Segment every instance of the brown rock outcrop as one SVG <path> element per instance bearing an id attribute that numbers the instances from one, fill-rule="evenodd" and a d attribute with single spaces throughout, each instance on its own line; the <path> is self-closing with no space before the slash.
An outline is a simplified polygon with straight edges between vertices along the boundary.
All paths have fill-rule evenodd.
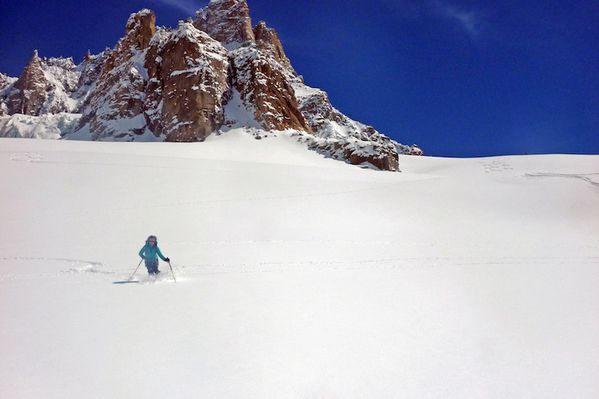
<path id="1" fill-rule="evenodd" d="M 125 39 L 122 43 L 122 46 L 127 47 L 134 47 L 141 50 L 146 48 L 156 31 L 156 20 L 154 12 L 147 9 L 142 10 L 142 11 L 132 14 L 127 21 L 125 29 Z"/>
<path id="2" fill-rule="evenodd" d="M 201 31 L 206 32 L 209 36 L 225 45 L 232 45 L 232 46 L 254 41 L 254 37 L 248 5 L 246 0 L 212 0 L 206 7 L 197 12 L 194 24 Z"/>
<path id="3" fill-rule="evenodd" d="M 399 169 L 399 158 L 397 152 L 392 148 L 375 144 L 369 144 L 366 145 L 369 150 L 365 151 L 361 148 L 350 145 L 347 145 L 344 149 L 344 159 L 351 164 L 360 165 L 364 163 L 368 163 L 381 170 L 398 171 Z"/>
<path id="4" fill-rule="evenodd" d="M 257 47 L 260 49 L 269 53 L 280 63 L 285 67 L 295 72 L 289 60 L 286 55 L 281 42 L 277 33 L 274 29 L 268 27 L 264 21 L 260 21 L 253 30 Z"/>
<path id="5" fill-rule="evenodd" d="M 414 144 L 410 147 L 410 155 L 421 156 L 425 155 L 424 154 L 424 152 L 418 145 Z"/>
<path id="6" fill-rule="evenodd" d="M 293 87 L 289 83 L 283 71 L 278 68 L 273 58 L 267 56 L 255 46 L 247 46 L 231 51 L 230 56 L 233 86 L 238 90 L 246 104 L 253 108 L 256 119 L 268 130 L 278 130 L 293 129 L 310 132 L 311 130 L 300 111 Z"/>
<path id="7" fill-rule="evenodd" d="M 156 134 L 165 134 L 167 141 L 202 141 L 222 125 L 224 118 L 224 104 L 229 96 L 227 51 L 220 43 L 214 40 L 188 22 L 180 22 L 178 29 L 161 38 L 152 41 L 145 63 L 149 77 L 149 84 L 146 92 L 147 96 L 146 113 L 150 122 L 150 129 Z"/>

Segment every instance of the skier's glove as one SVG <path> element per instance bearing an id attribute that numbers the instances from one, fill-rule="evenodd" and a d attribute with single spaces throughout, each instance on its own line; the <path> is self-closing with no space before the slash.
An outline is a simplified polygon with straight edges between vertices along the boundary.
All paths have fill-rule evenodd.
<path id="1" fill-rule="evenodd" d="M 170 258 L 167 257 L 165 260 L 167 263 L 170 263 Z"/>

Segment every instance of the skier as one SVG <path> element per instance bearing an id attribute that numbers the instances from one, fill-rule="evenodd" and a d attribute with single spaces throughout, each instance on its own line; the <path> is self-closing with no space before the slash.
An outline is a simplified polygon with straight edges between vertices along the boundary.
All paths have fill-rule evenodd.
<path id="1" fill-rule="evenodd" d="M 159 248 L 157 242 L 157 237 L 151 234 L 147 239 L 145 244 L 139 252 L 139 256 L 145 261 L 145 265 L 150 275 L 161 273 L 158 269 L 158 256 L 167 263 L 171 261 L 168 257 L 164 257 Z"/>

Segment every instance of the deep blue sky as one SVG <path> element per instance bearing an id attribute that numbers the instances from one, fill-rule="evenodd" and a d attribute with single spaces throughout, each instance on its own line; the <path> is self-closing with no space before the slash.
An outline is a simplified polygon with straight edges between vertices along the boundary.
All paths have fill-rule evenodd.
<path id="1" fill-rule="evenodd" d="M 406 144 L 418 143 L 429 155 L 462 156 L 538 153 L 599 153 L 599 4 L 596 0 L 567 2 L 554 0 L 504 1 L 425 0 L 334 0 L 302 1 L 248 0 L 254 23 L 262 19 L 278 30 L 289 57 L 308 84 L 325 89 L 335 106 L 353 118 L 369 124 Z M 35 47 L 42 56 L 73 56 L 78 62 L 88 48 L 94 53 L 113 46 L 122 35 L 126 19 L 131 12 L 147 7 L 156 11 L 158 24 L 172 26 L 190 14 L 190 10 L 204 6 L 208 0 L 95 0 L 1 0 L 0 6 L 0 71 L 17 77 Z"/>

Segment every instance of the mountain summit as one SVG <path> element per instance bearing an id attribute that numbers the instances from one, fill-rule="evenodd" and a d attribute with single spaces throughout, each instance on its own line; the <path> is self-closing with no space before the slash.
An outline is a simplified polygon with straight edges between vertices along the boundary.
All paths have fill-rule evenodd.
<path id="1" fill-rule="evenodd" d="M 40 58 L 36 50 L 18 80 L 0 74 L 0 136 L 44 136 L 40 134 L 26 134 L 24 126 L 46 126 L 60 132 L 53 137 L 84 140 L 159 141 L 188 142 L 203 141 L 207 136 L 234 128 L 244 128 L 260 139 L 265 131 L 287 131 L 310 148 L 330 157 L 358 165 L 371 165 L 382 170 L 399 171 L 398 154 L 421 154 L 416 146 L 405 146 L 376 131 L 373 127 L 354 121 L 333 107 L 324 91 L 307 86 L 291 65 L 276 31 L 262 21 L 253 27 L 246 0 L 213 0 L 192 18 L 181 22 L 173 29 L 157 27 L 154 11 L 144 9 L 131 15 L 126 23 L 124 35 L 113 48 L 96 55 L 87 54 L 78 66 L 69 58 Z"/>

